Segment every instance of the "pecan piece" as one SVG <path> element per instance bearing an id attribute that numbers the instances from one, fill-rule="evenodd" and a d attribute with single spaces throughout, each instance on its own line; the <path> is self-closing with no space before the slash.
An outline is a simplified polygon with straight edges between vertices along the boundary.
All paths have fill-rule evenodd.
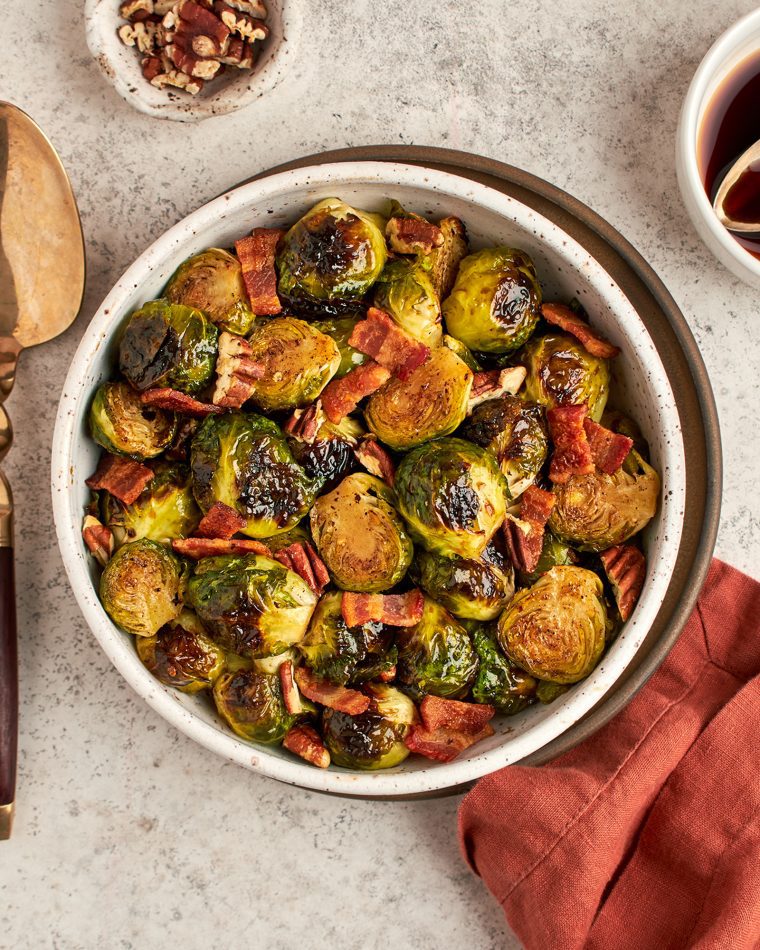
<path id="1" fill-rule="evenodd" d="M 150 15 L 155 12 L 153 0 L 126 0 L 119 6 L 119 14 L 124 19 L 132 21 L 141 14 L 146 15 Z"/>
<path id="2" fill-rule="evenodd" d="M 293 727 L 287 734 L 283 740 L 283 746 L 290 751 L 317 767 L 325 769 L 329 767 L 331 761 L 329 752 L 314 728 L 307 724 L 300 724 Z"/>
<path id="3" fill-rule="evenodd" d="M 88 549 L 100 566 L 104 568 L 114 551 L 114 538 L 111 529 L 101 523 L 98 519 L 91 515 L 87 515 L 84 519 L 82 529 L 83 538 Z"/>
<path id="4" fill-rule="evenodd" d="M 262 365 L 253 362 L 251 345 L 247 340 L 240 336 L 224 331 L 218 337 L 218 355 L 216 365 L 217 378 L 212 399 L 213 405 L 236 409 L 241 407 L 255 393 L 255 381 L 261 378 L 264 371 Z"/>

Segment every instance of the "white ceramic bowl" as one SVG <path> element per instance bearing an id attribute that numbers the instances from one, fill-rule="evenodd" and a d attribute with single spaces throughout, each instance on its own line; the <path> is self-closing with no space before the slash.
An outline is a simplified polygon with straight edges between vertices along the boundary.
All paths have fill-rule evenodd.
<path id="1" fill-rule="evenodd" d="M 760 261 L 737 242 L 719 221 L 706 194 L 699 166 L 698 151 L 698 138 L 706 108 L 724 79 L 746 58 L 760 49 L 760 8 L 739 20 L 719 37 L 702 60 L 689 87 L 681 112 L 676 137 L 676 167 L 679 186 L 688 213 L 697 231 L 712 253 L 736 276 L 755 287 L 760 287 Z"/>
<path id="2" fill-rule="evenodd" d="M 236 111 L 274 89 L 295 57 L 301 24 L 301 14 L 299 0 L 266 0 L 268 10 L 267 23 L 271 32 L 265 43 L 256 44 L 257 58 L 251 70 L 228 69 L 220 78 L 208 82 L 202 91 L 196 96 L 171 88 L 159 89 L 150 84 L 142 75 L 139 55 L 135 48 L 126 46 L 117 35 L 117 30 L 124 22 L 119 15 L 119 0 L 85 0 L 85 27 L 88 46 L 104 77 L 130 105 L 142 112 L 156 117 L 184 121 L 195 121 Z"/>
<path id="3" fill-rule="evenodd" d="M 409 165 L 376 162 L 324 165 L 279 173 L 240 187 L 212 201 L 166 232 L 123 275 L 101 306 L 84 335 L 69 371 L 58 411 L 53 448 L 53 506 L 62 558 L 83 614 L 106 653 L 132 687 L 167 720 L 206 747 L 246 767 L 287 782 L 325 791 L 378 796 L 422 793 L 458 785 L 526 757 L 568 729 L 610 689 L 632 659 L 652 623 L 668 585 L 679 545 L 684 507 L 684 447 L 674 397 L 658 353 L 637 313 L 612 279 L 571 236 L 520 202 L 485 186 L 451 174 Z M 83 508 L 89 494 L 83 481 L 95 468 L 99 450 L 87 435 L 87 409 L 95 387 L 113 373 L 116 330 L 134 308 L 158 295 L 179 262 L 209 245 L 228 246 L 255 226 L 287 226 L 321 198 L 336 195 L 361 208 L 379 211 L 388 195 L 399 199 L 404 206 L 435 218 L 453 213 L 465 221 L 474 247 L 498 243 L 522 247 L 533 256 L 548 299 L 579 297 L 599 329 L 624 350 L 615 370 L 617 401 L 640 423 L 664 482 L 660 511 L 647 530 L 648 574 L 643 594 L 630 620 L 592 675 L 550 706 L 534 706 L 515 717 L 496 719 L 494 735 L 445 766 L 414 756 L 393 770 L 370 773 L 315 769 L 279 748 L 247 744 L 234 736 L 215 714 L 207 697 L 189 696 L 159 684 L 139 662 L 132 638 L 116 629 L 104 611 L 96 594 L 96 570 L 80 536 Z"/>

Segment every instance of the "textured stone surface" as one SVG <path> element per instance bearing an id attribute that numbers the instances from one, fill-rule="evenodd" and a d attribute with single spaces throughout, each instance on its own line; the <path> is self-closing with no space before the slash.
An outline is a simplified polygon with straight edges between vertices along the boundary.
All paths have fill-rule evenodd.
<path id="1" fill-rule="evenodd" d="M 724 511 L 717 553 L 741 568 L 760 575 L 760 509 L 753 491 L 757 456 L 756 388 L 760 373 L 756 296 L 714 261 L 690 225 L 678 195 L 673 164 L 673 140 L 680 103 L 696 64 L 719 31 L 755 6 L 750 0 L 629 5 L 602 0 L 565 0 L 562 16 L 552 0 L 527 0 L 519 6 L 488 0 L 466 7 L 454 2 L 368 4 L 304 0 L 303 60 L 273 95 L 236 114 L 191 127 L 147 118 L 130 109 L 101 78 L 83 42 L 81 5 L 72 0 L 10 1 L 3 16 L 0 97 L 17 102 L 39 121 L 63 156 L 79 200 L 87 241 L 89 279 L 85 304 L 76 325 L 58 341 L 25 355 L 10 407 L 17 438 L 6 468 L 16 490 L 22 711 L 18 817 L 14 839 L 0 846 L 0 945 L 5 947 L 116 948 L 263 946 L 439 947 L 493 948 L 513 945 L 497 905 L 462 864 L 455 840 L 456 799 L 390 804 L 331 799 L 276 784 L 225 763 L 175 732 L 130 692 L 87 631 L 67 586 L 56 546 L 49 503 L 50 445 L 55 407 L 70 357 L 91 314 L 119 274 L 148 243 L 183 215 L 243 177 L 295 156 L 342 145 L 403 142 L 465 148 L 521 166 L 571 191 L 618 227 L 662 275 L 689 320 L 711 373 L 722 419 L 726 469 Z"/>

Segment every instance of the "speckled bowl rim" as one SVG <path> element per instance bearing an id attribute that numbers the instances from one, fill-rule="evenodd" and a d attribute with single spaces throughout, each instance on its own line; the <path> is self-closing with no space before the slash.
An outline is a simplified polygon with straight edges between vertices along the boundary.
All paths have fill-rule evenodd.
<path id="1" fill-rule="evenodd" d="M 133 264 L 109 294 L 86 331 L 73 360 L 61 400 L 54 437 L 53 506 L 60 547 L 73 590 L 86 619 L 110 659 L 136 691 L 167 720 L 206 747 L 242 765 L 282 781 L 341 794 L 382 796 L 424 793 L 460 785 L 530 755 L 560 735 L 587 713 L 622 673 L 639 648 L 658 610 L 669 575 L 670 553 L 674 562 L 681 527 L 673 522 L 673 512 L 678 511 L 681 473 L 670 462 L 673 503 L 664 498 L 661 518 L 667 527 L 661 549 L 666 555 L 635 611 L 605 662 L 558 705 L 557 713 L 509 740 L 507 744 L 464 759 L 407 772 L 399 770 L 369 774 L 329 770 L 322 772 L 294 759 L 280 759 L 215 728 L 179 705 L 172 692 L 161 686 L 140 664 L 132 645 L 107 618 L 93 588 L 80 535 L 81 513 L 73 482 L 76 436 L 89 396 L 84 384 L 85 370 L 112 329 L 112 314 L 123 312 L 123 299 L 172 245 L 189 234 L 202 233 L 209 221 L 228 213 L 236 198 L 242 203 L 254 193 L 260 203 L 267 203 L 267 196 L 321 183 L 360 183 L 403 184 L 444 193 L 476 203 L 526 227 L 539 226 L 543 241 L 562 258 L 577 261 L 608 276 L 567 233 L 526 205 L 484 185 L 447 172 L 384 162 L 363 162 L 309 167 L 279 173 L 239 188 L 207 204 L 167 231 Z M 680 425 L 675 408 L 672 415 L 660 396 L 659 400 L 671 435 L 680 437 Z M 663 379 L 652 377 L 652 386 L 670 386 L 655 349 L 650 366 L 659 367 Z M 616 306 L 631 309 L 623 294 Z M 641 323 L 634 310 L 627 318 Z"/>

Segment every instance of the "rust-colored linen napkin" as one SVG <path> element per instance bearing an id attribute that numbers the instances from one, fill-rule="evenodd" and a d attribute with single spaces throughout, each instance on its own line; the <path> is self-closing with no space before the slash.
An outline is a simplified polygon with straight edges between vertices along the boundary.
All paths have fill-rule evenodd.
<path id="1" fill-rule="evenodd" d="M 661 668 L 616 718 L 575 749 L 543 767 L 512 766 L 481 780 L 464 799 L 459 814 L 460 840 L 465 857 L 500 902 L 510 925 L 527 948 L 592 948 L 596 950 L 679 950 L 691 947 L 742 950 L 760 946 L 760 584 L 716 559 L 685 630 Z"/>

